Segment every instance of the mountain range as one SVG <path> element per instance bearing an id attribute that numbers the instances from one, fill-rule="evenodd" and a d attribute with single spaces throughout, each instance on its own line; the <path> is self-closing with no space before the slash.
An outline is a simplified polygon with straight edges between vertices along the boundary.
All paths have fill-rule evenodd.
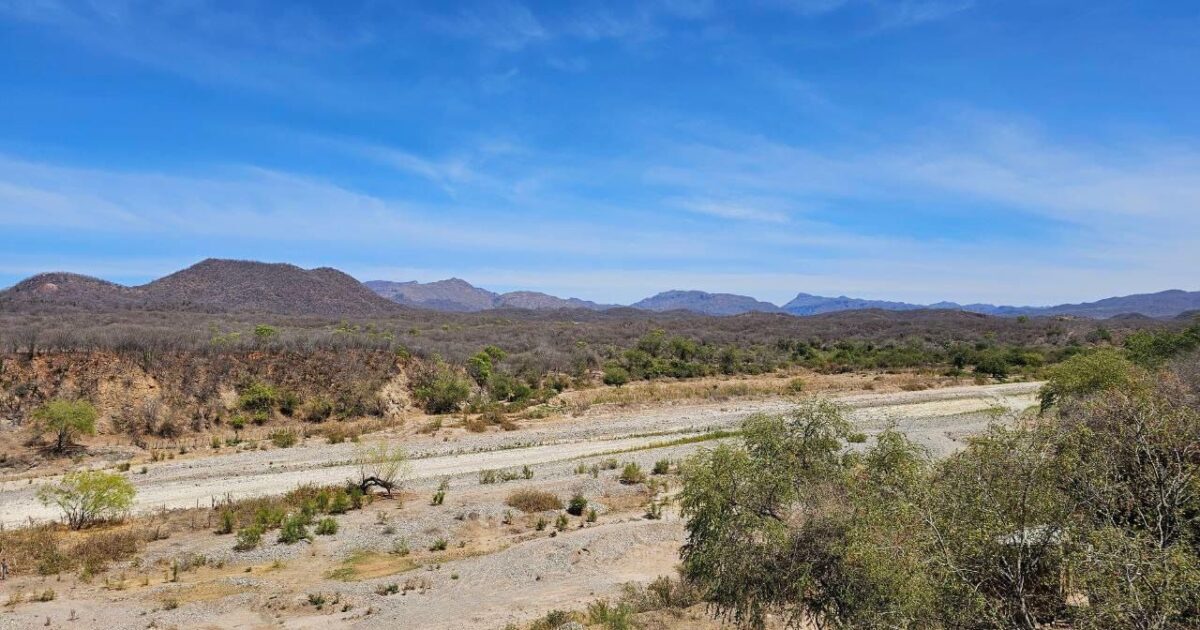
<path id="1" fill-rule="evenodd" d="M 1129 314 L 1137 314 L 1157 318 L 1170 318 L 1200 308 L 1200 293 L 1175 290 L 1108 298 L 1094 302 L 1051 306 L 1001 306 L 977 303 L 967 304 L 945 301 L 927 304 L 861 299 L 844 296 L 830 297 L 801 293 L 782 306 L 741 295 L 690 290 L 669 290 L 633 303 L 631 308 L 657 312 L 684 311 L 716 316 L 728 316 L 754 312 L 807 316 L 853 310 L 876 309 L 888 311 L 935 310 L 957 310 L 996 316 L 1053 316 L 1062 315 L 1102 319 Z M 515 308 L 541 310 L 568 308 L 603 310 L 616 307 L 573 298 L 563 299 L 542 293 L 522 292 L 498 294 L 476 287 L 461 279 L 454 278 L 430 283 L 370 281 L 365 284 L 383 296 L 405 305 L 444 311 L 467 312 L 503 308 Z"/>
<path id="2" fill-rule="evenodd" d="M 414 308 L 448 312 L 472 312 L 507 309 L 537 310 L 580 309 L 603 311 L 619 307 L 575 298 L 562 298 L 534 291 L 492 292 L 457 278 L 426 283 L 381 281 L 360 282 L 342 271 L 326 267 L 308 270 L 289 264 L 210 259 L 140 286 L 125 286 L 89 276 L 60 272 L 38 274 L 0 292 L 0 312 L 37 312 L 61 310 L 107 311 L 120 310 L 181 310 L 219 313 L 251 312 L 330 317 L 386 317 Z M 854 310 L 909 311 L 927 309 L 957 310 L 996 316 L 1070 316 L 1103 319 L 1125 315 L 1170 318 L 1200 311 L 1200 293 L 1175 290 L 1107 298 L 1095 302 L 1037 307 L 944 302 L 922 304 L 800 294 L 782 306 L 736 294 L 669 290 L 631 304 L 632 309 L 656 312 L 681 311 L 717 316 L 730 316 L 753 312 L 805 316 Z"/>

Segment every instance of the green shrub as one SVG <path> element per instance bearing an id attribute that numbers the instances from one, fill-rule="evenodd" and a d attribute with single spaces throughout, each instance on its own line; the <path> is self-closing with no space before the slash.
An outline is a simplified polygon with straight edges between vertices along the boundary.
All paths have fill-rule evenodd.
<path id="1" fill-rule="evenodd" d="M 619 477 L 620 483 L 629 485 L 641 483 L 645 481 L 645 475 L 639 464 L 635 462 L 630 462 L 625 465 Z"/>
<path id="2" fill-rule="evenodd" d="M 326 536 L 336 534 L 339 528 L 337 521 L 331 517 L 327 517 L 320 520 L 316 525 L 315 532 L 318 535 Z"/>
<path id="3" fill-rule="evenodd" d="M 588 505 L 588 500 L 580 493 L 575 493 L 570 500 L 566 509 L 569 514 L 577 516 L 581 516 Z"/>
<path id="4" fill-rule="evenodd" d="M 471 391 L 470 383 L 453 369 L 442 362 L 436 365 L 421 371 L 414 377 L 413 392 L 414 397 L 428 413 L 435 414 L 451 413 L 459 409 L 459 406 L 469 398 Z"/>
<path id="5" fill-rule="evenodd" d="M 264 530 L 262 526 L 258 525 L 254 525 L 238 530 L 236 542 L 234 548 L 237 551 L 248 551 L 257 548 L 261 541 Z"/>
<path id="6" fill-rule="evenodd" d="M 296 432 L 290 429 L 281 429 L 270 432 L 269 438 L 274 445 L 279 448 L 288 448 L 294 446 L 297 442 L 298 438 Z"/>
<path id="7" fill-rule="evenodd" d="M 304 540 L 310 540 L 311 537 L 307 529 L 308 519 L 304 514 L 291 514 L 283 522 L 281 526 L 278 541 L 285 544 L 292 544 Z"/>
<path id="8" fill-rule="evenodd" d="M 439 551 L 443 551 L 447 549 L 448 545 L 448 541 L 444 538 L 438 538 L 430 545 L 429 550 L 434 552 Z"/>
<path id="9" fill-rule="evenodd" d="M 55 505 L 62 511 L 66 522 L 72 529 L 80 529 L 98 521 L 123 517 L 132 505 L 136 492 L 132 484 L 121 474 L 101 471 L 76 471 L 65 474 L 58 484 L 42 486 L 37 492 L 38 500 L 45 505 Z"/>
<path id="10" fill-rule="evenodd" d="M 556 530 L 561 532 L 566 530 L 569 524 L 568 516 L 564 513 L 559 513 L 556 519 L 555 526 Z"/>
<path id="11" fill-rule="evenodd" d="M 279 402 L 279 392 L 272 386 L 255 380 L 243 387 L 240 393 L 238 402 L 241 409 L 254 413 L 269 414 Z"/>
<path id="12" fill-rule="evenodd" d="M 630 381 L 630 373 L 624 368 L 617 365 L 609 365 L 604 368 L 602 379 L 604 384 L 619 387 L 625 385 Z"/>
<path id="13" fill-rule="evenodd" d="M 229 534 L 234 531 L 236 524 L 236 519 L 234 513 L 228 510 L 223 510 L 220 514 L 218 527 L 215 533 L 221 535 Z"/>
<path id="14" fill-rule="evenodd" d="M 651 472 L 655 475 L 664 475 L 670 473 L 670 461 L 666 459 L 662 459 L 656 461 Z"/>

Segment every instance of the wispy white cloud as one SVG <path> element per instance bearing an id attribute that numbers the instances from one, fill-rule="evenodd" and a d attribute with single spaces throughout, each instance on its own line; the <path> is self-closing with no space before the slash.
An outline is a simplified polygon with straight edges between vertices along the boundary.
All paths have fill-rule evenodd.
<path id="1" fill-rule="evenodd" d="M 696 213 L 726 219 L 775 223 L 785 223 L 788 219 L 787 214 L 780 211 L 756 207 L 744 201 L 736 201 L 705 199 L 682 199 L 675 203 L 686 210 Z"/>

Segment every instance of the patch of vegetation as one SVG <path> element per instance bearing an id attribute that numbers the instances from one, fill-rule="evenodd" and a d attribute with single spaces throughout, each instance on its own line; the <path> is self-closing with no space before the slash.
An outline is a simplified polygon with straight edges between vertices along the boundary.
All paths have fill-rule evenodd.
<path id="1" fill-rule="evenodd" d="M 563 505 L 560 499 L 554 493 L 533 489 L 521 489 L 510 493 L 506 500 L 506 505 L 527 513 L 540 512 L 562 509 Z"/>
<path id="2" fill-rule="evenodd" d="M 1193 515 L 1200 513 L 1200 492 L 1175 493 L 1200 478 L 1200 458 L 1180 459 L 1178 454 L 1200 452 L 1200 379 L 1195 356 L 1155 374 L 1132 370 L 1113 353 L 1070 360 L 1053 376 L 1053 403 L 1041 419 L 1012 428 L 996 426 L 971 441 L 965 450 L 937 462 L 896 430 L 883 431 L 866 451 L 846 451 L 848 427 L 836 405 L 807 400 L 787 414 L 753 416 L 744 423 L 742 444 L 722 444 L 694 455 L 685 466 L 680 502 L 688 533 L 681 573 L 723 615 L 745 626 L 762 626 L 769 614 L 784 624 L 834 627 L 1179 628 L 1200 625 L 1200 558 Z"/>

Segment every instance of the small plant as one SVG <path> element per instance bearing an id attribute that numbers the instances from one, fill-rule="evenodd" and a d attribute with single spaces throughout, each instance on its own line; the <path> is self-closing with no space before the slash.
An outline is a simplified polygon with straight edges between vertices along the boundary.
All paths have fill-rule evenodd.
<path id="1" fill-rule="evenodd" d="M 233 512 L 229 510 L 223 510 L 219 517 L 219 524 L 215 533 L 219 535 L 231 534 L 235 528 L 235 516 Z"/>
<path id="2" fill-rule="evenodd" d="M 522 466 L 522 475 L 524 479 L 529 480 L 533 478 L 534 474 L 533 470 L 527 465 Z"/>
<path id="3" fill-rule="evenodd" d="M 869 437 L 865 433 L 861 432 L 855 432 L 850 434 L 846 436 L 846 441 L 850 443 L 859 444 L 865 443 Z"/>
<path id="4" fill-rule="evenodd" d="M 662 517 L 662 506 L 658 501 L 651 500 L 647 508 L 647 510 L 644 516 L 650 520 L 660 520 Z"/>
<path id="5" fill-rule="evenodd" d="M 545 529 L 548 524 L 548 520 L 544 517 L 539 517 L 535 524 L 535 531 L 541 531 L 545 530 Z"/>
<path id="6" fill-rule="evenodd" d="M 440 483 L 436 492 L 435 492 L 431 501 L 431 505 L 438 506 L 443 505 L 446 492 L 449 486 L 449 479 L 443 479 Z"/>
<path id="7" fill-rule="evenodd" d="M 260 543 L 264 531 L 262 526 L 257 525 L 243 528 L 237 531 L 237 539 L 234 548 L 237 551 L 248 551 L 257 548 Z"/>
<path id="8" fill-rule="evenodd" d="M 320 520 L 316 525 L 315 532 L 318 535 L 326 536 L 336 534 L 339 528 L 337 521 L 331 517 L 327 517 Z"/>
<path id="9" fill-rule="evenodd" d="M 666 459 L 662 459 L 655 462 L 652 472 L 655 475 L 661 475 L 668 474 L 670 470 L 670 461 Z"/>
<path id="10" fill-rule="evenodd" d="M 804 391 L 806 384 L 802 378 L 797 377 L 792 379 L 788 383 L 787 388 L 790 392 L 795 393 L 799 393 Z"/>
<path id="11" fill-rule="evenodd" d="M 555 529 L 560 532 L 565 531 L 569 525 L 569 521 L 568 516 L 564 513 L 560 513 L 556 519 L 555 525 Z"/>
<path id="12" fill-rule="evenodd" d="M 288 516 L 281 526 L 278 541 L 285 544 L 292 544 L 304 540 L 310 540 L 310 534 L 308 533 L 307 526 L 309 519 L 299 512 Z"/>
<path id="13" fill-rule="evenodd" d="M 393 543 L 389 553 L 402 557 L 410 555 L 410 549 L 406 540 L 404 539 L 398 539 Z"/>
<path id="14" fill-rule="evenodd" d="M 175 610 L 179 605 L 178 599 L 173 598 L 167 598 L 162 601 L 162 609 L 167 611 L 171 610 Z"/>
<path id="15" fill-rule="evenodd" d="M 567 513 L 576 516 L 582 516 L 589 502 L 582 494 L 577 492 L 571 498 L 566 509 Z"/>
<path id="16" fill-rule="evenodd" d="M 639 464 L 635 462 L 630 462 L 625 465 L 619 477 L 620 483 L 630 485 L 641 483 L 645 481 L 645 475 Z"/>
<path id="17" fill-rule="evenodd" d="M 448 545 L 448 541 L 444 538 L 438 538 L 431 544 L 429 550 L 434 552 L 439 551 L 443 551 L 447 549 Z"/>
<path id="18" fill-rule="evenodd" d="M 47 589 L 39 593 L 35 596 L 34 600 L 41 602 L 47 602 L 51 601 L 55 599 L 56 595 L 55 591 L 52 589 Z"/>
<path id="19" fill-rule="evenodd" d="M 215 435 L 211 437 L 210 446 L 213 450 L 217 450 L 221 448 L 222 444 L 221 439 Z"/>
<path id="20" fill-rule="evenodd" d="M 392 595 L 397 593 L 401 590 L 397 583 L 390 583 L 388 584 L 379 586 L 375 591 L 376 595 L 385 596 Z"/>
<path id="21" fill-rule="evenodd" d="M 479 483 L 482 485 L 496 484 L 497 480 L 497 471 L 490 469 L 480 471 L 479 476 Z"/>
<path id="22" fill-rule="evenodd" d="M 326 602 L 326 599 L 324 595 L 319 593 L 310 593 L 307 597 L 309 604 L 320 610 L 322 609 Z"/>
<path id="23" fill-rule="evenodd" d="M 591 624 L 610 630 L 628 630 L 634 628 L 633 620 L 634 608 L 627 603 L 622 603 L 615 605 L 611 604 L 605 600 L 599 600 L 587 606 L 587 621 Z"/>
<path id="24" fill-rule="evenodd" d="M 128 472 L 131 466 L 131 462 L 127 461 L 119 463 L 116 468 L 118 472 Z"/>
<path id="25" fill-rule="evenodd" d="M 586 519 L 587 523 L 593 523 L 597 521 L 598 516 L 597 511 L 593 508 L 589 508 L 587 512 Z"/>

